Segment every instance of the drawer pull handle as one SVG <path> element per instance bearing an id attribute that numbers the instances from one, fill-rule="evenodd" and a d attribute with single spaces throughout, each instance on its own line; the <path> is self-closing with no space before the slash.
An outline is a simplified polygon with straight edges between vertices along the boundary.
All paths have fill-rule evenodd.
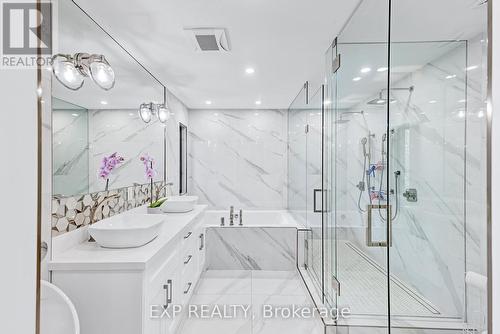
<path id="1" fill-rule="evenodd" d="M 200 239 L 200 245 L 199 249 L 200 251 L 204 249 L 204 235 L 202 232 L 199 237 Z"/>
<path id="2" fill-rule="evenodd" d="M 189 282 L 187 288 L 183 293 L 186 294 L 188 294 L 191 288 L 192 284 L 193 283 Z"/>
<path id="3" fill-rule="evenodd" d="M 190 254 L 184 262 L 184 264 L 188 264 L 192 258 L 192 254 L 191 256 Z"/>
<path id="4" fill-rule="evenodd" d="M 163 305 L 166 310 L 168 307 L 172 302 L 172 281 L 170 278 L 168 281 L 167 279 L 167 284 L 163 285 L 163 289 L 167 290 L 166 291 L 166 303 L 167 304 Z"/>
<path id="5" fill-rule="evenodd" d="M 184 237 L 184 239 L 185 239 L 189 238 L 192 234 L 192 232 L 191 231 L 187 233 Z"/>

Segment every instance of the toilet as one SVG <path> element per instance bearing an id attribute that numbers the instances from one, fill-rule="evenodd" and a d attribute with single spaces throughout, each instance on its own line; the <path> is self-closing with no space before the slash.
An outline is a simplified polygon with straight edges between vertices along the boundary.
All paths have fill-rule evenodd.
<path id="1" fill-rule="evenodd" d="M 41 285 L 40 319 L 40 334 L 80 334 L 80 328 L 78 316 L 75 307 L 69 298 L 65 295 L 63 291 L 56 286 L 46 281 L 42 280 Z"/>

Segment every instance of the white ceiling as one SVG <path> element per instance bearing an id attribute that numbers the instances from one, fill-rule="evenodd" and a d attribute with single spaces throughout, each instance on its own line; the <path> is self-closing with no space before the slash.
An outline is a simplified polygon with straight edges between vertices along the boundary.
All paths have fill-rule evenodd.
<path id="1" fill-rule="evenodd" d="M 207 0 L 136 0 L 132 1 L 114 0 L 101 1 L 93 0 L 76 0 L 78 4 L 85 10 L 149 69 L 176 95 L 190 108 L 287 108 L 305 81 L 310 80 L 313 87 L 317 87 L 324 76 L 324 53 L 357 4 L 357 0 Z M 183 31 L 184 27 L 221 27 L 227 29 L 232 49 L 230 53 L 197 53 Z M 256 73 L 248 76 L 244 70 L 248 67 L 253 67 Z M 260 106 L 256 106 L 255 100 L 263 101 Z M 213 101 L 211 106 L 206 105 L 205 100 Z"/>

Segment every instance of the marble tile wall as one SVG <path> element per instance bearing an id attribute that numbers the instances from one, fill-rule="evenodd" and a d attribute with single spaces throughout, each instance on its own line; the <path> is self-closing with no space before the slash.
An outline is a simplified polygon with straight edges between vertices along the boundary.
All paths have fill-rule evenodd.
<path id="1" fill-rule="evenodd" d="M 88 110 L 68 104 L 64 105 L 65 104 L 62 100 L 54 99 L 55 106 L 52 112 L 52 137 L 53 159 L 52 163 L 53 173 L 53 193 L 64 196 L 87 193 L 89 189 L 89 162 L 88 139 Z"/>
<path id="2" fill-rule="evenodd" d="M 296 267 L 296 228 L 260 227 L 251 228 L 245 227 L 241 228 L 237 227 L 214 227 L 207 229 L 206 236 L 207 251 L 206 262 L 206 269 L 211 270 L 294 270 Z"/>
<path id="3" fill-rule="evenodd" d="M 98 110 L 89 110 L 89 192 L 103 191 L 106 183 L 98 177 L 98 171 L 103 157 L 116 152 L 126 160 L 112 172 L 109 183 L 109 189 L 123 188 L 135 184 L 141 184 L 147 182 L 144 173 L 144 166 L 139 157 L 146 154 L 154 158 L 156 162 L 156 169 L 155 181 L 163 180 L 164 176 L 163 160 L 165 152 L 164 137 L 164 126 L 155 118 L 149 123 L 144 123 L 139 117 L 136 109 L 122 110 L 111 110 L 102 109 Z"/>
<path id="4" fill-rule="evenodd" d="M 98 192 L 68 197 L 53 197 L 52 204 L 52 215 L 51 226 L 52 236 L 56 236 L 65 233 L 70 232 L 78 228 L 89 225 L 91 221 L 91 211 L 94 206 L 105 198 L 105 196 L 116 194 L 120 196 L 103 203 L 102 207 L 96 209 L 94 217 L 94 222 L 123 212 L 145 204 L 149 201 L 150 195 L 150 184 L 143 184 L 134 186 L 120 188 L 104 192 Z M 154 183 L 153 187 L 154 197 L 158 192 L 161 196 L 165 196 L 164 181 Z"/>
<path id="5" fill-rule="evenodd" d="M 225 209 L 232 205 L 238 208 L 283 209 L 286 205 L 286 136 L 287 116 L 285 111 L 281 110 L 189 110 L 189 116 L 188 139 L 189 143 L 188 172 L 189 178 L 188 193 L 198 195 L 201 203 L 207 204 L 213 209 Z"/>

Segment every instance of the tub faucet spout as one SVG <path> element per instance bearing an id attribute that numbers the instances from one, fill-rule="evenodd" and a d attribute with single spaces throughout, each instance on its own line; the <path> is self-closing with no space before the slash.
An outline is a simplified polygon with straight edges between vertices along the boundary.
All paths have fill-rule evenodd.
<path id="1" fill-rule="evenodd" d="M 230 215 L 229 217 L 230 221 L 229 226 L 233 226 L 234 224 L 234 206 L 230 206 Z"/>

